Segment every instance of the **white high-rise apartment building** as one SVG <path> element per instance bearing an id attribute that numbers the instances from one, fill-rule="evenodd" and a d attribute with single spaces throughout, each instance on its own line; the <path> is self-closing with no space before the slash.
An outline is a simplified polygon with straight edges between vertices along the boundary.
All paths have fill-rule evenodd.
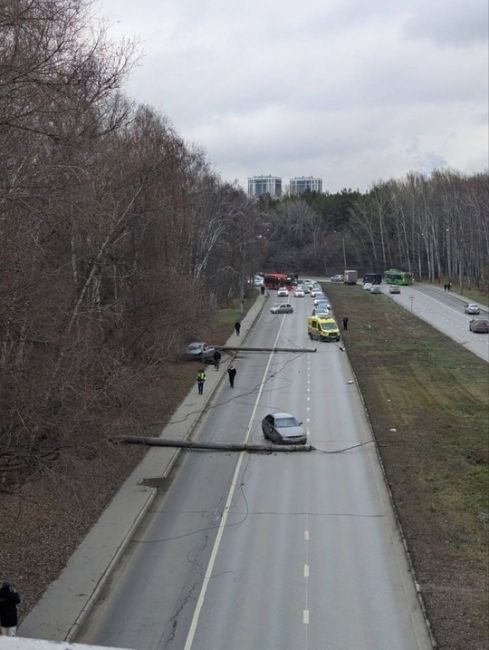
<path id="1" fill-rule="evenodd" d="M 272 197 L 277 198 L 281 196 L 282 192 L 282 178 L 269 175 L 263 176 L 255 176 L 248 178 L 248 195 L 252 197 L 257 197 L 268 194 Z"/>
<path id="2" fill-rule="evenodd" d="M 308 190 L 312 192 L 322 193 L 322 179 L 310 176 L 306 177 L 302 177 L 295 177 L 290 179 L 289 194 L 294 195 L 300 194 Z"/>

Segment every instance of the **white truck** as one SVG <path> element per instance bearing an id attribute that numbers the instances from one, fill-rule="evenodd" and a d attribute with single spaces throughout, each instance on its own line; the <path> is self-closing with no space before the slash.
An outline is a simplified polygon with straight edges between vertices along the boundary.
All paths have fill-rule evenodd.
<path id="1" fill-rule="evenodd" d="M 345 270 L 344 273 L 344 283 L 352 285 L 357 283 L 358 277 L 358 272 L 355 270 Z"/>

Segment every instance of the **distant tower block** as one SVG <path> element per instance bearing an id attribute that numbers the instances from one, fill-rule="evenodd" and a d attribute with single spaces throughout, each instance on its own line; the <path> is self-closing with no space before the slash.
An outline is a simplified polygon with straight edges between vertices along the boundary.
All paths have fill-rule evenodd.
<path id="1" fill-rule="evenodd" d="M 291 195 L 298 195 L 304 192 L 308 191 L 322 193 L 322 179 L 310 176 L 306 177 L 295 177 L 290 180 L 290 184 L 289 191 Z"/>
<path id="2" fill-rule="evenodd" d="M 259 197 L 268 194 L 275 199 L 282 195 L 282 178 L 269 175 L 263 176 L 255 176 L 248 178 L 248 195 L 251 197 Z"/>

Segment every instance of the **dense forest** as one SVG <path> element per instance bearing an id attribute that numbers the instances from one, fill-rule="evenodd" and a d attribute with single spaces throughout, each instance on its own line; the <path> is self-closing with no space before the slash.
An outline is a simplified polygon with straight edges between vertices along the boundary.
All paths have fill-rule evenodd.
<path id="1" fill-rule="evenodd" d="M 237 186 L 224 183 L 209 168 L 203 153 L 186 145 L 167 120 L 147 106 L 134 105 L 119 91 L 135 57 L 132 43 L 113 45 L 101 29 L 96 33 L 86 0 L 14 0 L 0 3 L 0 246 L 0 370 L 1 374 L 0 439 L 0 465 L 23 474 L 24 469 L 35 472 L 32 459 L 53 458 L 82 432 L 98 432 L 92 415 L 107 404 L 123 404 L 134 389 L 134 378 L 174 359 L 185 342 L 194 338 L 203 319 L 209 319 L 216 305 L 244 292 L 245 280 L 253 271 L 254 253 L 260 250 L 257 208 Z"/>
<path id="2" fill-rule="evenodd" d="M 442 276 L 483 285 L 489 280 L 489 193 L 487 173 L 466 177 L 448 170 L 378 184 L 365 194 L 347 189 L 335 194 L 308 194 L 298 198 L 250 200 L 238 185 L 225 183 L 211 170 L 203 152 L 187 145 L 166 118 L 147 106 L 134 104 L 120 91 L 136 57 L 132 42 L 111 43 L 102 29 L 96 29 L 86 0 L 12 0 L 0 3 L 0 289 L 0 460 L 2 468 L 32 469 L 32 458 L 49 458 L 78 433 L 94 429 L 90 416 L 105 404 L 121 404 L 133 390 L 132 378 L 174 360 L 185 343 L 197 336 L 202 319 L 211 319 L 214 308 L 244 297 L 248 279 L 258 270 L 297 270 L 329 274 L 350 266 L 363 271 L 397 266 L 433 281 Z"/>
<path id="3" fill-rule="evenodd" d="M 446 278 L 461 285 L 473 284 L 484 290 L 488 290 L 489 276 L 489 179 L 487 172 L 468 176 L 447 170 L 438 170 L 427 177 L 420 174 L 409 174 L 404 179 L 378 183 L 364 194 L 346 189 L 336 194 L 305 194 L 300 197 L 286 197 L 282 200 L 261 199 L 262 210 L 267 213 L 273 235 L 270 246 L 268 263 L 279 268 L 294 268 L 328 274 L 341 271 L 347 266 L 363 271 L 382 271 L 395 267 L 414 273 L 416 278 L 437 281 Z"/>

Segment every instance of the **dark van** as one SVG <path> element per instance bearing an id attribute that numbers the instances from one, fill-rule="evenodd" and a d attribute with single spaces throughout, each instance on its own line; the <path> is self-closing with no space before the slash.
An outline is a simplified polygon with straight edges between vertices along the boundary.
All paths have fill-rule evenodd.
<path id="1" fill-rule="evenodd" d="M 372 273 L 365 273 L 363 277 L 363 284 L 369 283 L 373 285 L 380 285 L 382 282 L 382 273 L 376 273 L 370 272 Z"/>

